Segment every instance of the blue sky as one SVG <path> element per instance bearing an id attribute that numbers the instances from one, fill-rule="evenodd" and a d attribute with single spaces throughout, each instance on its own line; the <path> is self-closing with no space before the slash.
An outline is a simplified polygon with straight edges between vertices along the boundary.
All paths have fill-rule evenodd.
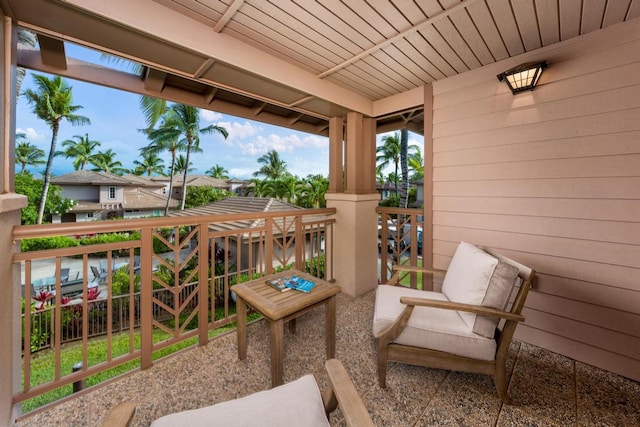
<path id="1" fill-rule="evenodd" d="M 328 175 L 329 142 L 327 137 L 318 136 L 206 110 L 200 110 L 202 127 L 214 124 L 226 128 L 230 134 L 226 140 L 215 134 L 201 136 L 200 146 L 204 152 L 191 156 L 194 173 L 203 173 L 216 164 L 223 165 L 229 172 L 228 176 L 243 179 L 251 178 L 253 172 L 259 169 L 258 158 L 274 148 L 286 162 L 289 172 L 300 177 L 310 174 Z M 62 142 L 75 136 L 88 134 L 90 139 L 100 141 L 99 151 L 111 149 L 117 153 L 117 158 L 125 168 L 133 168 L 133 161 L 139 158 L 139 149 L 150 142 L 137 130 L 145 126 L 144 117 L 139 107 L 139 95 L 69 79 L 65 79 L 73 89 L 73 103 L 84 107 L 76 112 L 91 119 L 91 125 L 74 127 L 68 122 L 61 123 L 56 150 L 62 150 Z M 34 115 L 24 96 L 19 96 L 17 105 L 16 130 L 27 135 L 27 140 L 48 153 L 51 139 L 51 132 L 48 126 Z M 98 53 L 66 43 L 67 55 L 93 63 L 103 63 Z M 59 156 L 54 159 L 53 174 L 58 175 L 73 171 L 72 160 Z M 32 72 L 28 71 L 21 90 L 34 88 Z M 422 136 L 410 133 L 410 142 L 422 146 Z M 170 163 L 169 154 L 162 156 L 167 168 Z M 32 171 L 37 175 L 44 166 Z"/>

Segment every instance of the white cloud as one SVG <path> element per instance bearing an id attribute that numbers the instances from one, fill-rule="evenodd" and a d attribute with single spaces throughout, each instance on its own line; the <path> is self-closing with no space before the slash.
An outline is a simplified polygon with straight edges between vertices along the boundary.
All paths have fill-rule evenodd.
<path id="1" fill-rule="evenodd" d="M 273 149 L 279 153 L 292 152 L 297 148 L 317 148 L 328 147 L 329 142 L 327 138 L 314 135 L 304 135 L 301 137 L 297 134 L 290 134 L 282 136 L 273 133 L 266 136 L 258 135 L 252 142 L 238 142 L 238 145 L 241 149 L 243 154 L 255 155 L 260 154 L 264 154 Z"/>
<path id="2" fill-rule="evenodd" d="M 202 119 L 208 122 L 216 122 L 223 119 L 223 115 L 220 113 L 214 111 L 201 109 L 200 111 L 200 115 Z"/>
<path id="3" fill-rule="evenodd" d="M 45 141 L 45 136 L 44 134 L 40 134 L 33 128 L 30 127 L 25 130 L 25 129 L 18 128 L 16 129 L 16 133 L 22 133 L 26 135 L 26 140 L 32 142 L 40 142 Z"/>
<path id="4" fill-rule="evenodd" d="M 253 168 L 253 169 L 248 168 L 232 167 L 231 169 L 230 167 L 228 174 L 230 177 L 234 177 L 242 179 L 247 179 L 251 177 L 252 177 L 252 173 L 257 169 Z"/>
<path id="5" fill-rule="evenodd" d="M 224 142 L 228 145 L 232 145 L 236 141 L 252 137 L 258 134 L 263 131 L 262 127 L 256 123 L 252 123 L 248 121 L 243 122 L 217 122 L 216 125 L 223 127 L 228 131 L 228 137 Z"/>

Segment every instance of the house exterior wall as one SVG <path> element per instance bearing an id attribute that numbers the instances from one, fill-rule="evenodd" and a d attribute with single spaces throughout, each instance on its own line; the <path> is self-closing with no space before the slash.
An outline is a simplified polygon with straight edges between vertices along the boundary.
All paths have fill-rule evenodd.
<path id="1" fill-rule="evenodd" d="M 538 276 L 523 313 L 527 321 L 518 327 L 516 338 L 640 381 L 640 18 L 614 27 L 456 76 L 433 84 L 433 266 L 445 269 L 460 240 L 493 247 L 536 270 Z M 550 63 L 535 91 L 512 95 L 505 84 L 495 79 L 497 74 L 518 64 L 535 60 L 546 60 Z"/>
<path id="2" fill-rule="evenodd" d="M 100 203 L 107 204 L 120 203 L 121 205 L 124 201 L 124 188 L 120 186 L 108 186 L 100 186 Z M 109 198 L 110 192 L 110 187 L 115 187 L 115 198 L 113 199 Z"/>
<path id="3" fill-rule="evenodd" d="M 75 186 L 61 185 L 62 191 L 62 197 L 73 200 L 80 201 L 91 201 L 96 202 L 99 200 L 100 196 L 99 188 L 94 186 Z"/>
<path id="4" fill-rule="evenodd" d="M 123 218 L 126 219 L 144 218 L 151 217 L 156 217 L 163 216 L 165 210 L 161 209 L 138 209 L 134 210 L 123 210 Z"/>

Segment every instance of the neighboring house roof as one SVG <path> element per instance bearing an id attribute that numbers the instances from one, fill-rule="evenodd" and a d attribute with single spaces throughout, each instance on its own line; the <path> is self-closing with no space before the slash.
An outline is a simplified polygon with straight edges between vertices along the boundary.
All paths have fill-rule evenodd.
<path id="1" fill-rule="evenodd" d="M 118 185 L 120 186 L 135 185 L 133 182 L 123 177 L 107 172 L 97 171 L 79 170 L 56 177 L 52 178 L 51 183 L 57 185 Z"/>
<path id="2" fill-rule="evenodd" d="M 376 183 L 376 188 L 378 191 L 383 190 L 388 190 L 393 191 L 395 188 L 394 184 L 388 182 L 384 184 Z M 398 190 L 400 187 L 400 185 L 398 185 Z"/>
<path id="3" fill-rule="evenodd" d="M 231 197 L 223 200 L 211 203 L 208 205 L 177 211 L 173 211 L 168 215 L 172 217 L 180 217 L 210 215 L 220 215 L 267 212 L 299 210 L 304 210 L 303 208 L 274 198 L 236 197 Z M 258 218 L 253 220 L 237 221 L 211 224 L 210 229 L 218 231 L 227 230 L 232 230 L 242 228 L 256 228 L 264 226 L 264 219 Z"/>
<path id="4" fill-rule="evenodd" d="M 167 202 L 167 198 L 144 188 L 136 187 L 136 188 L 125 189 L 123 209 L 164 209 Z M 179 202 L 171 197 L 169 200 L 169 208 L 178 208 Z"/>
<path id="5" fill-rule="evenodd" d="M 210 186 L 216 188 L 222 188 L 227 189 L 230 185 L 226 180 L 215 178 L 205 175 L 191 174 L 187 176 L 187 186 L 199 186 L 197 187 Z M 174 177 L 173 186 L 181 186 L 183 182 L 183 175 L 177 175 Z"/>
<path id="6" fill-rule="evenodd" d="M 131 186 L 158 187 L 164 186 L 164 184 L 159 183 L 145 177 L 137 176 L 132 174 L 121 176 L 106 172 L 100 171 L 96 171 L 80 170 L 55 177 L 51 180 L 52 184 L 61 185 L 76 185 L 80 186 L 87 185 L 101 186 L 106 185 L 113 185 L 126 187 Z"/>
<path id="7" fill-rule="evenodd" d="M 157 180 L 159 177 L 147 176 L 142 176 L 130 174 L 122 176 L 126 179 L 139 185 L 142 185 L 146 187 L 155 187 L 159 188 L 165 186 L 164 182 Z"/>
<path id="8" fill-rule="evenodd" d="M 207 175 L 193 174 L 189 174 L 187 177 L 187 186 L 210 186 L 216 188 L 222 188 L 226 189 L 230 187 L 230 183 L 226 180 L 214 178 Z M 135 178 L 142 181 L 151 182 L 157 186 L 166 186 L 170 180 L 170 177 L 164 176 L 135 176 Z M 182 185 L 183 179 L 183 174 L 179 174 L 173 176 L 173 186 L 178 187 Z M 129 179 L 132 176 L 126 175 Z"/>
<path id="9" fill-rule="evenodd" d="M 117 205 L 117 209 L 131 210 L 132 209 L 146 210 L 157 209 L 164 209 L 166 205 L 166 197 L 155 193 L 146 189 L 138 187 L 126 188 L 124 195 L 124 203 Z M 76 204 L 69 212 L 90 212 L 101 211 L 107 209 L 104 204 L 97 202 L 85 201 L 79 200 Z M 174 209 L 178 207 L 179 203 L 176 199 L 170 199 L 169 203 L 169 207 Z"/>

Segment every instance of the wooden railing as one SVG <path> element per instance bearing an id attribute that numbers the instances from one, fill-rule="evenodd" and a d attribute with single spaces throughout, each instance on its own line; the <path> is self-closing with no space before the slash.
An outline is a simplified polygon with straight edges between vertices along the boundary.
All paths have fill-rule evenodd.
<path id="1" fill-rule="evenodd" d="M 381 270 L 379 276 L 382 283 L 386 283 L 392 275 L 392 265 L 397 264 L 415 266 L 422 266 L 422 242 L 425 237 L 423 234 L 422 209 L 408 209 L 384 207 L 378 207 L 376 211 L 378 215 L 378 236 Z M 410 274 L 409 285 L 413 288 L 420 287 L 417 276 Z"/>
<path id="2" fill-rule="evenodd" d="M 334 280 L 333 270 L 334 208 L 263 213 L 90 222 L 15 227 L 13 234 L 14 240 L 61 236 L 98 235 L 108 233 L 124 233 L 131 240 L 18 253 L 12 259 L 21 266 L 23 285 L 23 388 L 13 399 L 18 403 L 132 361 L 142 369 L 152 367 L 152 353 L 195 336 L 200 346 L 209 342 L 209 331 L 235 322 L 235 304 L 231 299 L 231 285 L 256 276 L 269 274 L 278 269 L 294 267 L 330 281 Z M 32 371 L 33 353 L 47 346 L 54 355 L 54 374 L 45 381 L 36 380 Z M 82 348 L 82 368 L 75 372 L 62 372 L 63 343 L 77 339 Z M 82 285 L 82 295 L 71 300 L 64 296 L 62 268 L 79 271 Z M 54 277 L 50 294 L 35 293 L 32 284 L 41 276 Z M 113 349 L 114 336 L 128 334 L 128 349 L 118 355 Z M 107 350 L 101 362 L 91 363 L 89 355 L 96 345 Z M 125 269 L 113 270 L 116 265 L 125 265 Z M 102 265 L 99 278 L 93 274 Z"/>

